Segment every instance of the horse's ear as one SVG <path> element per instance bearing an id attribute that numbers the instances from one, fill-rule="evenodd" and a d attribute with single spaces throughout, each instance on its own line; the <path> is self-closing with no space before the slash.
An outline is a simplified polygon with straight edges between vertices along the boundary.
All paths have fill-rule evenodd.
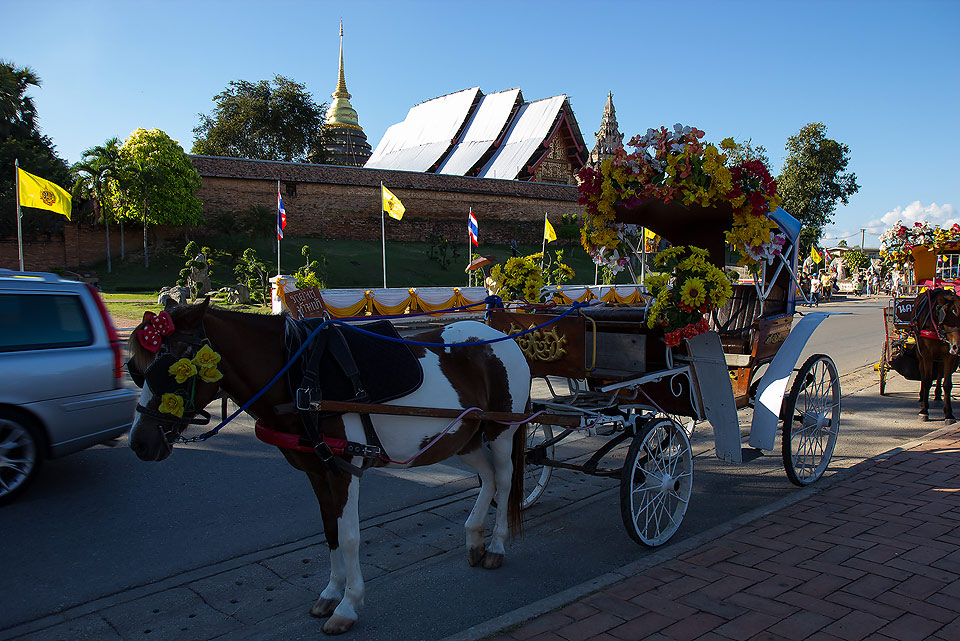
<path id="1" fill-rule="evenodd" d="M 177 303 L 173 299 L 173 298 L 168 296 L 165 300 L 165 304 L 164 311 L 170 312 L 171 309 L 177 307 Z"/>
<path id="2" fill-rule="evenodd" d="M 187 307 L 181 308 L 175 319 L 177 327 L 191 328 L 199 325 L 209 306 L 209 298 L 205 297 L 203 302 Z"/>

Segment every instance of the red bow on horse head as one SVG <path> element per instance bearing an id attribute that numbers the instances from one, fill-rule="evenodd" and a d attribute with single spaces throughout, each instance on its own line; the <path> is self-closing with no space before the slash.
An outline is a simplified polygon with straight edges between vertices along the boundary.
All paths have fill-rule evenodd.
<path id="1" fill-rule="evenodd" d="M 172 334 L 174 330 L 174 325 L 171 317 L 168 312 L 163 311 L 158 314 L 149 311 L 144 313 L 143 321 L 144 325 L 141 329 L 137 330 L 137 337 L 139 342 L 143 348 L 151 352 L 156 353 L 159 349 L 162 342 L 162 337 Z"/>

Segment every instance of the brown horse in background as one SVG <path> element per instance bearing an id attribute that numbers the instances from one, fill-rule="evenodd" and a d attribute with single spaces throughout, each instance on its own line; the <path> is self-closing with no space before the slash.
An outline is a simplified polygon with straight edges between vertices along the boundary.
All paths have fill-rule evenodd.
<path id="1" fill-rule="evenodd" d="M 920 293 L 915 300 L 913 309 L 917 310 L 914 320 L 914 330 L 916 337 L 916 351 L 919 362 L 921 377 L 919 414 L 924 421 L 928 420 L 929 392 L 933 380 L 942 374 L 943 380 L 944 421 L 949 425 L 956 422 L 952 410 L 952 376 L 960 363 L 960 297 L 950 290 L 936 289 Z"/>

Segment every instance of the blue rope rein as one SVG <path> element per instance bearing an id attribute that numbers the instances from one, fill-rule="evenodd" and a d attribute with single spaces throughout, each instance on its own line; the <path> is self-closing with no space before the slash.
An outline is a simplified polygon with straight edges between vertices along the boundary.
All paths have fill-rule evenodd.
<path id="1" fill-rule="evenodd" d="M 557 322 L 562 318 L 585 307 L 590 306 L 591 302 L 578 302 L 574 301 L 571 308 L 541 324 L 511 335 L 506 335 L 497 338 L 459 343 L 434 343 L 409 340 L 384 336 L 352 325 L 342 320 L 329 319 L 319 324 L 303 342 L 290 359 L 264 387 L 255 394 L 228 417 L 224 419 L 215 427 L 195 437 L 185 438 L 181 437 L 180 442 L 203 442 L 218 433 L 221 429 L 246 410 L 264 394 L 286 373 L 316 336 L 329 325 L 338 325 L 375 338 L 401 344 L 440 348 L 463 347 L 485 345 L 509 340 L 532 333 Z M 475 303 L 467 306 L 432 312 L 430 314 L 444 313 L 474 306 L 481 303 Z M 388 319 L 392 317 L 378 317 L 378 319 Z M 409 315 L 399 315 L 399 317 L 409 317 Z"/>

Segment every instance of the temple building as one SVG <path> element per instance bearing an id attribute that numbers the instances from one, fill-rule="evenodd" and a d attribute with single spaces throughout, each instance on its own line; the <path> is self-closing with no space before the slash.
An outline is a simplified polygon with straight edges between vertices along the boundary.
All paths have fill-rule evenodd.
<path id="1" fill-rule="evenodd" d="M 619 130 L 612 98 L 612 92 L 610 92 L 603 114 L 600 130 L 595 133 L 596 143 L 589 156 L 588 165 L 595 168 L 604 160 L 613 156 L 616 149 L 623 146 L 623 135 Z"/>
<path id="2" fill-rule="evenodd" d="M 565 94 L 526 103 L 518 88 L 484 95 L 478 86 L 422 102 L 411 108 L 404 121 L 390 126 L 364 166 L 369 169 L 409 171 L 450 175 L 575 185 L 577 174 L 587 160 L 586 148 L 572 109 Z"/>
<path id="3" fill-rule="evenodd" d="M 363 130 L 359 124 L 357 112 L 350 103 L 351 94 L 347 90 L 344 71 L 343 50 L 343 29 L 341 21 L 340 30 L 340 50 L 338 83 L 327 112 L 323 128 L 326 139 L 327 164 L 362 167 L 371 154 L 371 147 Z"/>

